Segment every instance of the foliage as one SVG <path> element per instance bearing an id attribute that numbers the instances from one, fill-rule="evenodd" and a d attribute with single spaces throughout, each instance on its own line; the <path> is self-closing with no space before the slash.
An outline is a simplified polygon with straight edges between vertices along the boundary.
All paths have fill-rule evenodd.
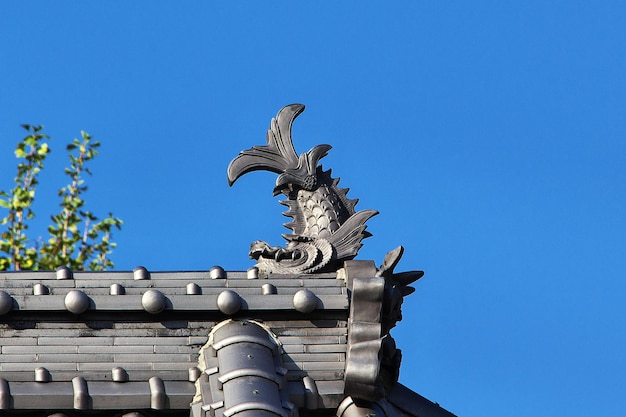
<path id="1" fill-rule="evenodd" d="M 17 144 L 15 155 L 18 159 L 17 174 L 14 179 L 15 185 L 10 191 L 0 191 L 0 208 L 7 210 L 7 215 L 0 220 L 0 225 L 5 227 L 0 236 L 0 270 L 53 270 L 60 266 L 67 266 L 73 270 L 103 270 L 113 267 L 113 262 L 107 257 L 117 245 L 110 240 L 114 228 L 120 230 L 123 222 L 109 213 L 108 217 L 100 220 L 90 211 L 86 210 L 83 196 L 87 189 L 83 174 L 92 174 L 86 164 L 97 156 L 100 143 L 93 140 L 86 132 L 81 132 L 81 138 L 73 140 L 66 148 L 70 161 L 70 166 L 64 170 L 69 179 L 69 184 L 61 188 L 57 193 L 61 200 L 59 212 L 51 216 L 51 223 L 48 227 L 49 238 L 45 242 L 41 237 L 33 242 L 28 236 L 29 221 L 35 217 L 33 206 L 39 175 L 44 167 L 44 161 L 51 151 L 48 142 L 52 139 L 43 132 L 41 126 L 22 125 L 30 133 Z"/>

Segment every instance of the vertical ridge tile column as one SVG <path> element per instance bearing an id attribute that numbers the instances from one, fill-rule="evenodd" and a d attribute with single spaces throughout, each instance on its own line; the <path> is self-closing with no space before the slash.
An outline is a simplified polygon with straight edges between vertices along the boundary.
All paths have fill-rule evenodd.
<path id="1" fill-rule="evenodd" d="M 285 375 L 287 371 L 282 367 L 280 346 L 274 336 L 260 324 L 247 320 L 229 320 L 216 325 L 210 334 L 207 348 L 203 351 L 205 368 L 203 377 L 198 382 L 201 403 L 201 407 L 191 407 L 198 413 L 200 408 L 211 415 L 221 415 L 228 417 L 237 414 L 237 417 L 293 417 L 294 406 L 287 401 Z"/>

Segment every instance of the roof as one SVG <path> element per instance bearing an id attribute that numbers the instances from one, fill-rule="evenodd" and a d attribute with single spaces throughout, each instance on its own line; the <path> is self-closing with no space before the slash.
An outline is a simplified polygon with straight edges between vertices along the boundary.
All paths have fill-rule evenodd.
<path id="1" fill-rule="evenodd" d="M 252 318 L 267 330 L 270 339 L 277 341 L 282 382 L 280 390 L 285 402 L 298 409 L 336 409 L 345 396 L 345 376 L 349 326 L 350 296 L 347 280 L 337 273 L 298 275 L 273 275 L 268 279 L 259 279 L 254 271 L 228 272 L 218 267 L 205 271 L 175 272 L 150 272 L 141 266 L 131 272 L 73 272 L 63 267 L 56 271 L 0 273 L 0 410 L 7 410 L 71 410 L 135 410 L 151 416 L 158 410 L 189 410 L 190 404 L 202 397 L 199 379 L 209 378 L 211 372 L 223 379 L 223 372 L 211 371 L 217 365 L 201 357 L 206 349 L 213 346 L 210 335 L 218 323 L 231 319 L 239 320 Z M 419 414 L 423 417 L 450 414 Z"/>

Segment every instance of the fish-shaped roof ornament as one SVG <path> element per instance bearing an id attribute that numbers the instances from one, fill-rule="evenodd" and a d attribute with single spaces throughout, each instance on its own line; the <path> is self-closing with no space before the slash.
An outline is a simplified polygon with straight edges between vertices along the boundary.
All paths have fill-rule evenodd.
<path id="1" fill-rule="evenodd" d="M 242 151 L 228 166 L 228 178 L 229 186 L 249 171 L 266 170 L 279 174 L 273 191 L 274 195 L 283 194 L 288 198 L 279 202 L 289 208 L 284 214 L 293 220 L 284 225 L 293 232 L 282 236 L 288 241 L 284 248 L 272 246 L 262 240 L 251 244 L 250 257 L 258 261 L 256 266 L 261 275 L 322 272 L 338 270 L 344 262 L 356 256 L 364 238 L 371 236 L 366 230 L 365 222 L 379 212 L 372 210 L 354 211 L 358 200 L 347 198 L 348 188 L 338 188 L 339 178 L 332 178 L 330 170 L 324 172 L 319 162 L 332 147 L 326 144 L 318 145 L 298 156 L 293 145 L 291 132 L 293 121 L 306 107 L 301 104 L 292 104 L 282 108 L 271 122 L 267 135 L 267 144 Z"/>

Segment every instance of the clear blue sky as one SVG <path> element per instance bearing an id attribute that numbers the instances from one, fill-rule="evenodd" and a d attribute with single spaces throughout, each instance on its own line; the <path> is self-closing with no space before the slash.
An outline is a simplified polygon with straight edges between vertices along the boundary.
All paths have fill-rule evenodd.
<path id="1" fill-rule="evenodd" d="M 6 1 L 0 7 L 0 188 L 9 188 L 14 174 L 13 147 L 23 134 L 20 123 L 43 124 L 54 146 L 37 198 L 38 222 L 31 227 L 43 234 L 47 216 L 56 210 L 55 192 L 62 184 L 65 144 L 84 129 L 102 142 L 101 156 L 95 161 L 87 201 L 97 215 L 112 211 L 126 222 L 113 257 L 118 270 L 143 265 L 152 270 L 202 270 L 218 264 L 229 270 L 245 270 L 253 264 L 246 258 L 250 242 L 261 238 L 282 245 L 283 208 L 271 194 L 275 174 L 254 172 L 228 188 L 225 168 L 240 150 L 264 143 L 269 121 L 282 106 L 296 101 L 308 106 L 293 126 L 296 150 L 301 153 L 322 142 L 334 146 L 323 162 L 360 201 L 358 208 L 379 210 L 381 214 L 368 222 L 373 237 L 366 240 L 358 258 L 381 262 L 386 252 L 401 244 L 407 249 L 398 270 L 423 269 L 426 273 L 404 305 L 404 321 L 392 332 L 404 353 L 401 382 L 461 417 L 506 416 L 625 416 L 626 404 L 626 5 L 623 1 L 323 2 L 132 2 Z"/>

